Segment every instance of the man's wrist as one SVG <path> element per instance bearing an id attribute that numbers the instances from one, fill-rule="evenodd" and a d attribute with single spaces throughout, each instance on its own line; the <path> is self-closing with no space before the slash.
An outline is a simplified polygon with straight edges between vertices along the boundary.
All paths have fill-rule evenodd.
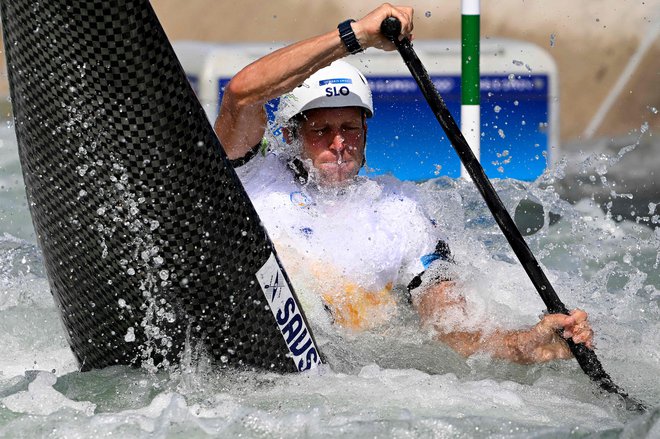
<path id="1" fill-rule="evenodd" d="M 350 19 L 340 23 L 337 28 L 339 33 L 340 38 L 345 47 L 350 54 L 354 54 L 362 52 L 364 50 L 359 41 L 353 29 L 352 24 L 355 20 Z"/>

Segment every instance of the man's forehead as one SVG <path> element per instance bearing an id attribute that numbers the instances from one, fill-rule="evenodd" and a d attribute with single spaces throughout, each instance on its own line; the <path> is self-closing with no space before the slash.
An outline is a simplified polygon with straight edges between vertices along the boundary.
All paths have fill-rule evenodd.
<path id="1" fill-rule="evenodd" d="M 358 107 L 341 107 L 337 108 L 320 108 L 304 111 L 302 120 L 312 125 L 319 123 L 356 120 L 360 121 L 362 118 L 362 110 Z"/>

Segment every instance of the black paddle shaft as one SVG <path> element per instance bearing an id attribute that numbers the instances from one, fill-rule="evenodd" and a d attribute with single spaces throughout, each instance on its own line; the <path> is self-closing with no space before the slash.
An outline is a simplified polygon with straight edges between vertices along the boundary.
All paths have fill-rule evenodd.
<path id="1" fill-rule="evenodd" d="M 435 88 L 424 66 L 417 56 L 408 38 L 399 39 L 402 24 L 394 17 L 390 17 L 381 24 L 381 32 L 393 42 L 422 92 L 426 100 L 494 217 L 502 231 L 550 313 L 558 313 L 569 314 L 568 310 L 559 298 L 489 180 L 441 97 Z M 615 384 L 603 368 L 594 351 L 581 344 L 577 344 L 568 338 L 568 346 L 585 373 L 604 390 L 620 395 L 624 399 L 627 408 L 639 411 L 646 411 L 646 406 L 630 397 L 620 387 Z"/>

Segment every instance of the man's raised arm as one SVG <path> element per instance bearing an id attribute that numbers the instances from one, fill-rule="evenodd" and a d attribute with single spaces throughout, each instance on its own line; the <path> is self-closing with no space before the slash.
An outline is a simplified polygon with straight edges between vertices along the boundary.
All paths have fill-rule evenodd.
<path id="1" fill-rule="evenodd" d="M 229 158 L 236 159 L 243 157 L 260 142 L 265 132 L 267 119 L 264 104 L 268 101 L 292 90 L 299 85 L 314 72 L 349 54 L 347 48 L 340 38 L 338 30 L 335 29 L 324 34 L 298 42 L 278 50 L 259 59 L 238 72 L 226 86 L 219 114 L 215 122 L 215 131 Z M 384 19 L 393 16 L 402 22 L 402 37 L 412 38 L 413 20 L 413 8 L 393 5 L 385 3 L 361 19 L 351 24 L 354 33 L 362 49 L 373 47 L 394 51 L 395 46 L 380 34 L 380 25 Z"/>

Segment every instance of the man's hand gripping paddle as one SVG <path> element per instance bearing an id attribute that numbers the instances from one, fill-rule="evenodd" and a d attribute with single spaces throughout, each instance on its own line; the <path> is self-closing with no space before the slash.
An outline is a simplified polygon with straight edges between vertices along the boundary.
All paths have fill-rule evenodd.
<path id="1" fill-rule="evenodd" d="M 416 54 L 408 38 L 399 39 L 402 24 L 394 17 L 389 17 L 381 24 L 381 32 L 393 42 L 422 92 L 426 100 L 476 186 L 516 255 L 535 287 L 550 313 L 558 313 L 569 314 L 568 310 L 560 300 L 503 204 L 472 151 L 441 97 L 435 88 L 426 70 Z M 610 377 L 604 370 L 594 351 L 581 344 L 577 344 L 568 338 L 568 346 L 584 372 L 603 389 L 622 397 L 627 409 L 642 412 L 648 410 L 645 405 L 631 397 L 612 381 Z"/>

